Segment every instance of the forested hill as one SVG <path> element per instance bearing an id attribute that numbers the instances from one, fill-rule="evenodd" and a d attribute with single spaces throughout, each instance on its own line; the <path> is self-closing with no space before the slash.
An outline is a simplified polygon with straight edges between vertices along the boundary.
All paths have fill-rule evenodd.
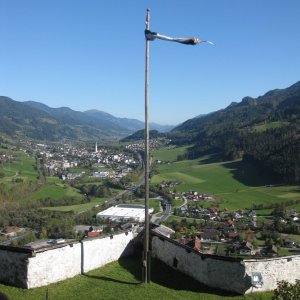
<path id="1" fill-rule="evenodd" d="M 239 158 L 256 163 L 268 169 L 285 181 L 293 183 L 300 183 L 300 81 L 295 84 L 285 89 L 278 89 L 267 92 L 266 94 L 257 98 L 246 97 L 239 103 L 232 103 L 225 109 L 200 117 L 189 120 L 172 130 L 171 137 L 175 144 L 190 144 L 194 145 L 185 154 L 184 158 L 195 158 L 206 153 L 217 153 L 224 159 L 234 159 Z"/>

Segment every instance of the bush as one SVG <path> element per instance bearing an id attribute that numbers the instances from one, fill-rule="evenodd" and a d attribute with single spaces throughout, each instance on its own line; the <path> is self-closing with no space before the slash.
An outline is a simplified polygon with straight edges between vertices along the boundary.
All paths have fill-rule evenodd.
<path id="1" fill-rule="evenodd" d="M 296 300 L 300 299 L 300 280 L 296 280 L 295 284 L 292 284 L 285 281 L 279 281 L 278 284 L 277 288 L 274 291 L 274 296 L 271 298 L 274 300 Z"/>

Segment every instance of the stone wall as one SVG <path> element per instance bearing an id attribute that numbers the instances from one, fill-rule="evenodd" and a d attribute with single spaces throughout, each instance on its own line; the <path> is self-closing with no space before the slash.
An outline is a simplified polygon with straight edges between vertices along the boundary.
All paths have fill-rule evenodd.
<path id="1" fill-rule="evenodd" d="M 128 232 L 105 237 L 86 239 L 80 242 L 75 241 L 36 250 L 0 246 L 0 282 L 24 288 L 33 288 L 42 286 L 81 274 L 100 267 L 134 251 L 134 241 L 137 233 Z M 246 260 L 202 254 L 159 234 L 153 233 L 151 243 L 152 255 L 175 269 L 184 273 L 204 284 L 213 288 L 225 290 L 241 294 L 258 291 L 265 291 L 275 289 L 277 281 L 284 280 L 293 283 L 296 279 L 300 279 L 300 255 L 268 259 Z M 251 277 L 254 272 L 261 272 L 264 284 L 260 287 L 252 287 Z"/>
<path id="2" fill-rule="evenodd" d="M 152 255 L 175 269 L 184 273 L 204 284 L 213 288 L 220 289 L 242 294 L 258 291 L 266 291 L 275 289 L 277 281 L 284 280 L 294 283 L 295 279 L 300 279 L 300 255 L 268 259 L 250 260 L 244 260 L 227 257 L 223 257 L 212 255 L 202 254 L 161 235 L 155 234 L 152 238 Z M 258 287 L 252 286 L 252 272 L 261 272 L 263 279 L 263 285 Z"/>
<path id="3" fill-rule="evenodd" d="M 82 268 L 83 272 L 87 272 L 94 269 L 98 268 L 110 262 L 118 260 L 122 255 L 128 255 L 133 249 L 133 236 L 132 232 L 128 232 L 120 235 L 113 235 L 109 237 L 102 239 L 84 240 L 82 244 L 82 255 L 83 253 Z"/>
<path id="4" fill-rule="evenodd" d="M 27 271 L 29 260 L 32 255 L 32 251 L 21 251 L 17 248 L 16 250 L 11 247 L 4 247 L 0 246 L 0 282 L 2 282 L 11 285 L 15 285 L 23 288 L 27 288 Z"/>
<path id="5" fill-rule="evenodd" d="M 9 247 L 0 247 L 0 282 L 24 288 L 33 288 L 47 285 L 51 283 L 67 279 L 100 267 L 110 262 L 117 260 L 123 255 L 127 255 L 133 252 L 133 240 L 136 235 L 133 231 L 104 237 L 86 239 L 80 242 L 76 241 L 66 243 L 35 250 Z"/>
<path id="6" fill-rule="evenodd" d="M 250 260 L 244 260 L 247 275 L 253 272 L 261 272 L 263 279 L 263 286 L 260 288 L 252 288 L 246 292 L 255 291 L 264 291 L 273 290 L 277 287 L 277 282 L 283 280 L 287 281 L 291 283 L 295 283 L 296 278 L 300 280 L 300 255 L 292 255 L 294 256 L 281 257 L 268 259 Z"/>
<path id="7" fill-rule="evenodd" d="M 81 273 L 81 249 L 82 247 L 80 241 L 75 243 L 67 243 L 58 248 L 48 249 L 44 249 L 44 251 L 36 252 L 34 257 L 29 258 L 27 280 L 27 288 L 33 288 L 50 284 L 51 283 L 73 277 Z"/>

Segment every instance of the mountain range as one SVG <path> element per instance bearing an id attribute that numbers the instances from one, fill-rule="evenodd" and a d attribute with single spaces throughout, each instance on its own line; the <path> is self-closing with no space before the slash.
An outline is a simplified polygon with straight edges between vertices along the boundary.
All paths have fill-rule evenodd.
<path id="1" fill-rule="evenodd" d="M 225 108 L 205 115 L 199 115 L 192 119 L 186 121 L 174 128 L 150 123 L 151 136 L 167 137 L 176 145 L 188 145 L 187 151 L 178 159 L 193 159 L 205 154 L 214 155 L 222 160 L 234 160 L 239 158 L 269 170 L 284 181 L 300 184 L 300 81 L 285 89 L 276 89 L 268 92 L 264 95 L 256 98 L 244 97 L 240 103 L 234 102 Z M 104 139 L 111 140 L 119 140 L 125 137 L 130 141 L 143 138 L 144 134 L 144 123 L 138 120 L 125 118 L 118 118 L 102 111 L 90 110 L 83 112 L 75 111 L 67 107 L 53 108 L 41 103 L 32 101 L 22 102 L 15 101 L 7 97 L 0 96 L 0 134 L 13 138 L 29 138 L 39 140 L 79 140 L 83 141 Z"/>
<path id="2" fill-rule="evenodd" d="M 97 110 L 90 110 L 83 112 L 73 110 L 67 107 L 53 108 L 41 103 L 32 101 L 20 102 L 4 96 L 0 96 L 0 132 L 11 137 L 27 137 L 32 139 L 43 140 L 82 139 L 80 140 L 105 139 L 119 139 L 131 134 L 136 131 L 144 128 L 144 122 L 135 119 L 123 118 L 118 118 L 110 114 Z M 156 124 L 151 122 L 150 127 L 160 131 L 167 131 L 173 128 L 174 126 Z"/>

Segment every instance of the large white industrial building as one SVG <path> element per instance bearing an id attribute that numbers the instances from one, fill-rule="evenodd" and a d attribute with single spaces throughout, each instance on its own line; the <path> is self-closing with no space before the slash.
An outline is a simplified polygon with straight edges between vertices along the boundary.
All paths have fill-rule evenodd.
<path id="1" fill-rule="evenodd" d="M 98 213 L 96 217 L 102 219 L 107 219 L 111 221 L 119 221 L 119 222 L 131 220 L 135 222 L 140 222 L 140 223 L 145 221 L 145 206 L 141 205 L 139 205 L 119 204 L 121 205 L 113 206 L 103 211 Z M 154 211 L 153 208 L 149 208 L 149 214 L 150 214 Z"/>

